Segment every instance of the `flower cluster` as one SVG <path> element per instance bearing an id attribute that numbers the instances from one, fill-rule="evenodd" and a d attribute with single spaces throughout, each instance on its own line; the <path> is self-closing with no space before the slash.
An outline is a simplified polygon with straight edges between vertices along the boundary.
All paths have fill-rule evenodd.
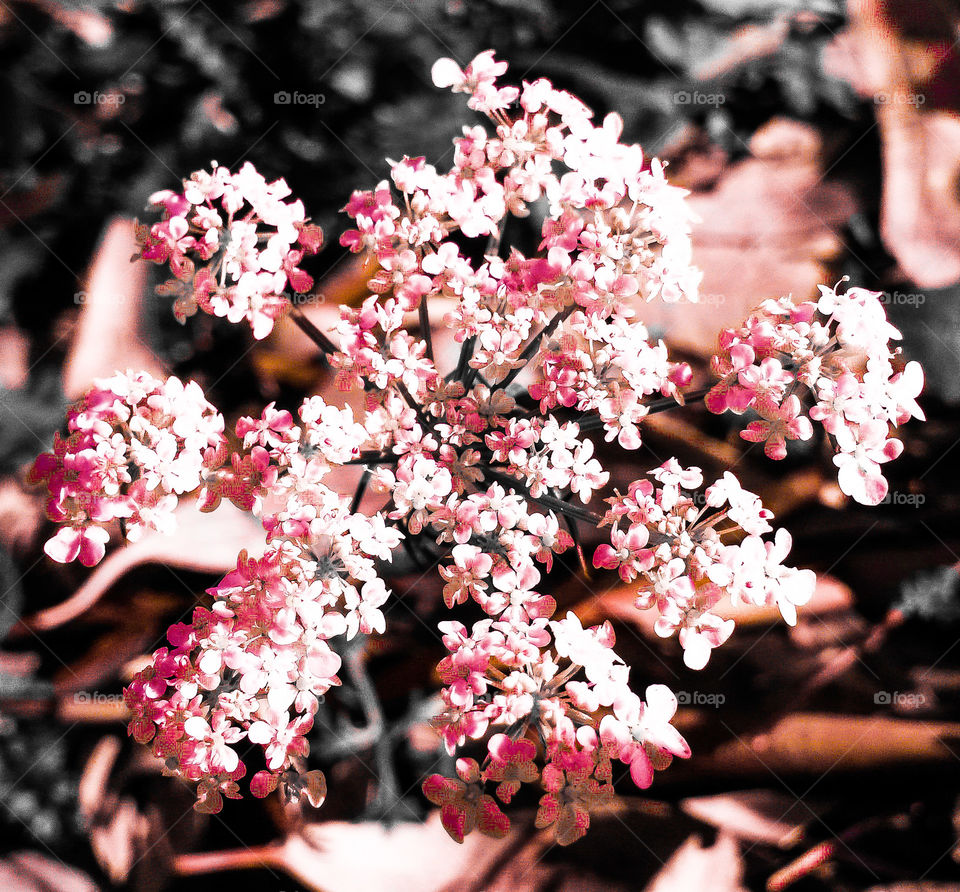
<path id="1" fill-rule="evenodd" d="M 160 288 L 166 293 L 176 294 L 175 312 L 180 321 L 200 310 L 236 322 L 247 319 L 257 340 L 266 337 L 290 304 L 284 293 L 288 285 L 294 292 L 305 293 L 313 286 L 313 279 L 299 267 L 304 255 L 316 253 L 323 241 L 319 228 L 306 222 L 302 201 L 285 202 L 291 191 L 283 179 L 270 183 L 248 162 L 236 173 L 215 165 L 212 172 L 198 171 L 183 183 L 183 192 L 165 190 L 152 195 L 149 203 L 164 210 L 164 219 L 150 227 L 138 227 L 137 235 L 143 259 L 169 265 L 176 278 Z"/>
<path id="2" fill-rule="evenodd" d="M 423 786 L 428 799 L 440 806 L 443 825 L 458 842 L 475 827 L 488 836 L 502 836 L 510 826 L 492 794 L 485 792 L 489 783 L 502 803 L 509 803 L 522 784 L 540 780 L 545 790 L 537 817 L 537 827 L 553 826 L 559 843 L 566 846 L 588 830 L 590 808 L 613 798 L 612 760 L 627 764 L 633 782 L 643 790 L 651 785 L 655 768 L 666 768 L 673 756 L 688 757 L 691 750 L 670 722 L 677 708 L 677 698 L 663 685 L 648 686 L 646 703 L 629 688 L 629 667 L 613 652 L 614 634 L 609 623 L 584 630 L 577 616 L 570 612 L 563 620 L 551 621 L 542 615 L 528 624 L 489 619 L 476 623 L 470 632 L 459 622 L 440 623 L 449 655 L 440 663 L 445 711 L 437 721 L 451 755 L 469 738 L 483 737 L 490 728 L 502 728 L 489 738 L 483 767 L 470 758 L 457 760 L 458 780 L 432 775 Z M 535 764 L 538 751 L 535 739 L 543 749 L 542 768 Z"/>
<path id="3" fill-rule="evenodd" d="M 745 440 L 765 443 L 765 453 L 774 460 L 786 457 L 786 440 L 807 440 L 814 434 L 810 418 L 821 423 L 835 445 L 839 484 L 843 492 L 864 505 L 880 504 L 889 489 L 879 465 L 897 457 L 903 449 L 901 441 L 889 436 L 891 425 L 899 426 L 912 417 L 925 418 L 916 400 L 923 386 L 923 372 L 918 362 L 893 364 L 899 359 L 889 342 L 902 336 L 887 320 L 879 294 L 855 286 L 839 294 L 835 288 L 820 286 L 820 300 L 797 303 L 788 297 L 764 302 L 740 329 L 726 329 L 720 336 L 720 350 L 713 360 L 713 369 L 720 379 L 705 399 L 710 411 L 742 413 L 750 409 L 761 417 L 740 433 Z M 808 417 L 803 414 L 803 402 L 808 396 L 812 404 Z"/>
<path id="4" fill-rule="evenodd" d="M 156 651 L 151 667 L 140 671 L 125 691 L 125 700 L 133 715 L 129 731 L 140 743 L 151 743 L 155 756 L 165 760 L 167 772 L 198 782 L 198 809 L 213 812 L 222 808 L 222 797 L 239 798 L 238 781 L 247 771 L 234 746 L 245 739 L 262 746 L 267 767 L 250 780 L 251 793 L 263 797 L 283 783 L 286 792 L 295 794 L 304 787 L 317 799 L 322 774 L 300 775 L 293 769 L 297 758 L 308 753 L 304 735 L 312 725 L 318 697 L 339 681 L 340 658 L 327 643 L 328 638 L 345 630 L 343 616 L 333 611 L 325 615 L 323 591 L 308 580 L 298 581 L 299 566 L 292 566 L 280 550 L 273 550 L 259 560 L 240 554 L 237 568 L 209 592 L 214 598 L 211 609 L 195 608 L 191 624 L 179 623 L 168 631 L 169 646 Z"/>
<path id="5" fill-rule="evenodd" d="M 101 380 L 68 414 L 68 438 L 56 435 L 53 451 L 39 456 L 31 471 L 31 480 L 45 482 L 49 493 L 47 515 L 63 526 L 45 545 L 46 554 L 58 562 L 77 560 L 90 567 L 103 557 L 112 521 L 121 520 L 127 539 L 135 541 L 146 527 L 166 532 L 172 528 L 179 496 L 200 488 L 207 470 L 221 463 L 225 454 L 224 419 L 206 400 L 200 387 L 194 382 L 183 383 L 174 376 L 160 381 L 145 373 L 128 373 Z"/>
<path id="6" fill-rule="evenodd" d="M 654 629 L 665 638 L 678 631 L 686 665 L 693 669 L 704 668 L 712 649 L 722 644 L 733 631 L 734 621 L 711 612 L 725 595 L 734 605 L 777 606 L 787 623 L 796 624 L 796 608 L 811 599 L 816 581 L 813 570 L 799 570 L 782 564 L 793 541 L 785 529 L 778 530 L 772 542 L 761 537 L 770 530 L 771 512 L 763 507 L 758 496 L 743 489 L 730 471 L 695 498 L 704 480 L 699 468 L 683 468 L 672 458 L 650 473 L 659 486 L 646 479 L 633 482 L 626 497 L 619 494 L 607 500 L 611 506 L 602 523 L 611 525 L 611 545 L 600 545 L 594 553 L 594 566 L 617 570 L 624 582 L 641 581 L 636 605 L 642 609 L 656 607 L 659 616 Z M 740 530 L 748 534 L 738 543 L 723 543 L 723 535 Z"/>
<path id="7" fill-rule="evenodd" d="M 266 767 L 250 780 L 255 796 L 276 790 L 322 799 L 323 777 L 300 773 L 320 695 L 338 682 L 340 641 L 384 631 L 388 564 L 402 544 L 410 561 L 438 567 L 447 608 L 469 603 L 482 617 L 469 628 L 454 619 L 438 623 L 446 653 L 439 664 L 443 708 L 435 723 L 449 753 L 486 747 L 482 762 L 463 754 L 454 779 L 433 775 L 423 786 L 451 835 L 506 833 L 510 821 L 501 809 L 525 783 L 543 786 L 537 822 L 568 844 L 586 832 L 591 808 L 613 797 L 613 764 L 623 763 L 638 788 L 649 787 L 655 770 L 691 752 L 672 723 L 677 699 L 660 684 L 636 695 L 608 622 L 586 630 L 573 612 L 559 619 L 548 575 L 560 555 L 579 546 L 580 525 L 611 528 L 609 542 L 596 547 L 592 563 L 638 585 L 638 608 L 656 608 L 658 634 L 678 634 L 687 665 L 699 669 L 733 630 L 720 601 L 778 606 L 788 623 L 813 592 L 814 573 L 783 565 L 792 541 L 784 529 L 769 540 L 771 513 L 728 472 L 701 493 L 702 474 L 671 459 L 608 499 L 605 515 L 591 509 L 610 482 L 603 449 L 638 449 L 648 413 L 681 404 L 692 373 L 634 318 L 638 300 L 695 300 L 699 274 L 690 264 L 689 212 L 657 161 L 620 142 L 621 122 L 611 114 L 597 127 L 583 103 L 542 79 L 516 87 L 497 84 L 506 67 L 486 51 L 463 69 L 449 59 L 436 63 L 434 81 L 461 93 L 494 127 L 466 127 L 445 174 L 417 157 L 392 163 L 390 180 L 353 194 L 344 210 L 355 223 L 340 242 L 377 260 L 369 295 L 359 307 L 343 307 L 330 335 L 292 317 L 326 354 L 341 391 L 363 391 L 361 414 L 309 396 L 295 415 L 273 405 L 235 425 L 240 447 L 227 456 L 220 417 L 174 379 L 127 400 L 128 378 L 95 392 L 70 416 L 77 432 L 37 463 L 53 494 L 51 518 L 66 523 L 54 555 L 74 548 L 90 564 L 103 554 L 81 538 L 117 516 L 142 524 L 146 492 L 197 492 L 200 509 L 211 510 L 225 497 L 260 517 L 266 535 L 263 558 L 241 555 L 237 568 L 210 592 L 214 603 L 170 630 L 169 643 L 127 689 L 132 733 L 199 787 L 202 808 L 217 809 L 247 770 L 235 746 L 243 740 L 262 746 Z M 819 305 L 765 304 L 742 331 L 725 333 L 711 408 L 756 409 L 769 426 L 784 412 L 783 436 L 808 436 L 793 389 L 802 382 L 818 396 L 816 414 L 853 462 L 877 461 L 874 426 L 917 413 L 918 368 L 892 375 L 886 323 L 851 307 L 860 298 L 853 288 L 846 296 L 825 291 Z M 304 287 L 296 263 L 321 240 L 281 182 L 268 185 L 247 165 L 238 173 L 195 173 L 181 194 L 164 194 L 165 218 L 146 238 L 143 257 L 169 264 L 197 306 L 252 323 L 256 337 L 268 332 L 285 286 Z M 534 201 L 545 211 L 538 250 L 531 257 L 500 244 L 508 216 L 527 216 Z M 352 499 L 328 486 L 330 469 L 350 463 L 365 469 Z M 435 361 L 432 330 L 447 326 L 460 355 L 442 370 Z M 192 396 L 182 416 L 142 408 L 162 405 L 167 389 Z M 106 421 L 93 411 L 104 401 L 121 406 Z M 258 223 L 277 227 L 261 250 Z M 169 470 L 182 454 L 190 472 Z M 144 441 L 141 416 L 154 425 Z"/>
<path id="8" fill-rule="evenodd" d="M 238 797 L 237 780 L 247 772 L 233 745 L 244 739 L 263 747 L 267 767 L 250 780 L 253 795 L 265 796 L 279 786 L 294 796 L 303 788 L 315 800 L 319 774 L 299 772 L 300 759 L 309 753 L 305 735 L 312 726 L 320 698 L 338 679 L 341 658 L 327 642 L 385 630 L 381 607 L 390 594 L 375 569 L 375 559 L 388 561 L 402 534 L 384 526 L 382 518 L 351 513 L 347 501 L 326 486 L 322 479 L 332 465 L 351 460 L 368 436 L 353 420 L 349 409 L 340 410 L 315 397 L 301 405 L 299 426 L 289 412 L 268 406 L 259 418 L 241 418 L 235 430 L 247 453 L 257 455 L 272 470 L 257 481 L 255 507 L 267 533 L 267 550 L 260 560 L 241 552 L 236 569 L 208 592 L 214 598 L 211 609 L 196 608 L 191 624 L 177 624 L 167 633 L 171 647 L 156 651 L 152 666 L 139 673 L 125 692 L 132 713 L 131 732 L 140 742 L 152 742 L 157 756 L 166 759 L 168 769 L 199 784 L 200 802 L 204 810 L 219 811 L 222 796 Z"/>
<path id="9" fill-rule="evenodd" d="M 364 371 L 386 363 L 367 328 L 379 322 L 390 350 L 402 349 L 396 359 L 416 374 L 405 343 L 393 344 L 405 312 L 419 308 L 427 297 L 447 298 L 455 304 L 444 320 L 464 347 L 460 372 L 471 369 L 466 379 L 503 387 L 511 383 L 539 349 L 538 365 L 545 374 L 529 391 L 544 413 L 559 407 L 598 412 L 608 436 L 627 448 L 640 447 L 638 425 L 647 410 L 643 400 L 652 394 L 675 395 L 691 374 L 687 365 L 668 362 L 664 343 L 651 344 L 644 325 L 634 320 L 633 300 L 695 300 L 700 274 L 690 263 L 690 215 L 683 202 L 685 191 L 668 184 L 656 159 L 647 165 L 640 147 L 619 143 L 622 121 L 611 113 L 598 128 L 590 122 L 591 113 L 578 99 L 541 79 L 518 88 L 497 88 L 496 79 L 507 67 L 489 52 L 481 54 L 463 72 L 450 60 L 441 60 L 434 68 L 435 83 L 471 93 L 470 106 L 490 115 L 497 127 L 495 136 L 478 126 L 463 129 L 450 172 L 440 173 L 422 158 L 406 158 L 391 167 L 392 184 L 384 180 L 372 191 L 356 191 L 344 210 L 357 224 L 340 238 L 352 251 L 372 250 L 381 269 L 370 285 L 376 293 L 393 292 L 386 302 L 371 301 L 348 335 L 349 368 Z M 505 259 L 495 252 L 507 216 L 528 216 L 530 204 L 547 202 L 538 255 L 529 258 L 514 248 Z M 481 264 L 473 265 L 450 236 L 456 231 L 469 238 L 488 237 L 488 250 Z M 516 118 L 506 112 L 515 99 L 520 105 Z"/>

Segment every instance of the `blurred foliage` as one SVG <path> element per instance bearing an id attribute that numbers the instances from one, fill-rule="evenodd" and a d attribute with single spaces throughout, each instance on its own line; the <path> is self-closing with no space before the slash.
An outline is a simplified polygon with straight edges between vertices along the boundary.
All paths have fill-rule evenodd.
<path id="1" fill-rule="evenodd" d="M 78 776 L 70 767 L 70 748 L 64 732 L 48 722 L 35 719 L 15 719 L 0 714 L 0 827 L 2 831 L 4 852 L 29 844 L 56 847 L 61 852 L 79 840 L 83 827 L 76 805 Z"/>
<path id="2" fill-rule="evenodd" d="M 16 622 L 24 606 L 24 598 L 20 572 L 16 564 L 5 547 L 0 546 L 0 601 L 0 643 L 4 639 L 9 631 Z M 0 673 L 0 682 L 4 678 Z"/>
<path id="3" fill-rule="evenodd" d="M 907 618 L 915 617 L 929 622 L 944 623 L 954 623 L 960 620 L 960 574 L 955 566 L 944 566 L 919 572 L 910 577 L 901 584 L 899 597 L 893 606 Z"/>

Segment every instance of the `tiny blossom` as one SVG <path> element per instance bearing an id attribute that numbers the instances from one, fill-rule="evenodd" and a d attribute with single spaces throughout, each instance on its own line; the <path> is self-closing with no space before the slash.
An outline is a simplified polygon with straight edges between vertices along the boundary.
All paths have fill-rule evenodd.
<path id="1" fill-rule="evenodd" d="M 925 418 L 916 400 L 923 386 L 923 372 L 918 362 L 901 363 L 898 350 L 892 350 L 889 342 L 902 336 L 886 319 L 880 293 L 853 286 L 843 292 L 820 285 L 820 299 L 797 304 L 789 298 L 765 301 L 740 329 L 726 329 L 720 336 L 720 351 L 712 358 L 713 370 L 720 379 L 705 399 L 710 411 L 742 413 L 751 408 L 761 416 L 740 433 L 745 440 L 764 443 L 765 454 L 774 460 L 786 457 L 786 441 L 810 439 L 814 434 L 810 418 L 821 423 L 833 443 L 840 490 L 862 504 L 880 504 L 889 489 L 880 466 L 900 455 L 902 443 L 888 434 L 911 418 Z M 808 415 L 802 414 L 804 400 L 810 404 Z"/>
<path id="2" fill-rule="evenodd" d="M 222 461 L 224 445 L 224 420 L 207 401 L 196 382 L 184 383 L 173 377 L 158 381 L 145 373 L 128 373 L 101 380 L 67 414 L 68 437 L 56 436 L 53 452 L 38 456 L 31 471 L 31 479 L 45 483 L 49 494 L 47 514 L 63 526 L 45 545 L 46 554 L 61 563 L 78 559 L 88 567 L 101 561 L 109 538 L 108 525 L 121 520 L 127 538 L 135 541 L 146 527 L 169 533 L 179 496 L 201 487 L 205 474 Z"/>
<path id="3" fill-rule="evenodd" d="M 667 687 L 662 685 L 652 685 L 647 688 L 645 702 L 635 695 L 630 694 L 614 703 L 613 714 L 605 715 L 600 724 L 600 737 L 605 746 L 618 753 L 617 759 L 630 766 L 631 778 L 639 788 L 645 789 L 651 785 L 654 773 L 654 765 L 650 753 L 661 758 L 673 756 L 690 757 L 690 749 L 685 740 L 670 723 L 677 709 L 677 699 Z"/>
<path id="4" fill-rule="evenodd" d="M 298 266 L 305 255 L 316 253 L 321 244 L 320 230 L 306 221 L 302 201 L 284 202 L 291 192 L 283 180 L 267 183 L 248 161 L 235 175 L 214 163 L 212 172 L 198 171 L 183 183 L 183 193 L 166 190 L 150 196 L 151 205 L 164 208 L 164 220 L 149 227 L 137 227 L 141 258 L 169 265 L 176 278 L 162 287 L 163 292 L 176 294 L 175 313 L 181 321 L 200 309 L 234 323 L 247 320 L 257 340 L 266 337 L 290 304 L 284 289 L 300 293 L 309 292 L 314 280 Z"/>
<path id="5" fill-rule="evenodd" d="M 612 801 L 614 761 L 626 766 L 640 789 L 689 746 L 672 723 L 678 701 L 662 684 L 636 694 L 609 621 L 586 627 L 573 611 L 558 618 L 552 570 L 572 548 L 585 565 L 579 525 L 610 529 L 591 561 L 635 587 L 637 608 L 656 610 L 655 633 L 678 639 L 686 666 L 700 670 L 734 630 L 719 604 L 776 606 L 789 624 L 814 592 L 814 572 L 786 565 L 792 537 L 771 527 L 772 513 L 728 471 L 705 488 L 702 470 L 669 458 L 621 491 L 610 492 L 609 450 L 641 448 L 647 415 L 682 403 L 693 373 L 635 318 L 641 301 L 695 301 L 701 275 L 691 264 L 690 211 L 660 162 L 621 140 L 623 122 L 613 113 L 597 124 L 585 104 L 542 78 L 518 87 L 499 83 L 507 65 L 486 50 L 464 67 L 446 58 L 433 65 L 433 82 L 463 94 L 490 124 L 464 127 L 447 171 L 408 156 L 390 163 L 389 178 L 349 196 L 342 245 L 370 262 L 369 294 L 321 332 L 296 313 L 292 317 L 326 355 L 338 391 L 359 397 L 350 408 L 310 395 L 297 407 L 269 406 L 235 423 L 236 448 L 228 448 L 223 421 L 195 384 L 128 374 L 99 383 L 68 415 L 68 432 L 33 467 L 50 492 L 48 515 L 61 526 L 45 547 L 53 559 L 100 560 L 115 526 L 134 539 L 146 527 L 167 531 L 179 501 L 192 493 L 200 510 L 212 510 L 225 498 L 259 518 L 265 539 L 259 558 L 244 553 L 187 622 L 178 623 L 125 692 L 131 735 L 164 761 L 165 770 L 197 784 L 198 809 L 214 812 L 239 794 L 249 749 L 259 747 L 250 792 L 324 801 L 323 774 L 303 771 L 320 699 L 337 686 L 346 642 L 388 632 L 390 564 L 402 547 L 406 563 L 437 565 L 446 607 L 468 606 L 475 621 L 442 620 L 437 730 L 457 777 L 429 776 L 422 788 L 458 842 L 473 830 L 498 838 L 508 832 L 507 806 L 526 784 L 542 788 L 535 823 L 567 846 L 588 831 L 591 810 Z M 879 468 L 903 448 L 888 430 L 914 416 L 923 376 L 915 362 L 896 370 L 887 342 L 897 335 L 870 291 L 822 289 L 820 302 L 766 301 L 741 328 L 723 332 L 707 404 L 712 411 L 755 412 L 742 435 L 782 459 L 789 439 L 808 439 L 817 420 L 836 444 L 839 485 L 860 501 L 879 501 L 886 486 Z M 295 292 L 313 285 L 299 263 L 322 239 L 282 179 L 269 183 L 247 163 L 235 174 L 216 166 L 153 198 L 164 219 L 139 233 L 142 258 L 170 266 L 180 316 L 201 309 L 267 335 Z M 537 204 L 540 242 L 529 254 L 501 243 L 509 216 L 526 217 Z M 435 363 L 431 322 L 446 329 L 460 353 L 450 368 Z M 362 482 L 350 498 L 335 490 L 337 467 L 362 466 Z M 482 763 L 459 753 L 486 747 Z"/>
<path id="6" fill-rule="evenodd" d="M 140 741 L 153 743 L 156 754 L 167 760 L 168 768 L 189 779 L 217 784 L 242 777 L 246 769 L 233 746 L 244 738 L 263 747 L 268 771 L 255 776 L 252 791 L 258 795 L 275 788 L 280 779 L 287 785 L 294 783 L 296 760 L 309 752 L 305 736 L 312 724 L 318 696 L 339 682 L 340 657 L 329 648 L 328 639 L 343 633 L 344 623 L 324 621 L 336 614 L 336 599 L 303 573 L 303 566 L 281 551 L 271 550 L 261 559 L 252 559 L 241 553 L 237 567 L 209 592 L 215 599 L 211 610 L 197 608 L 185 634 L 174 627 L 167 636 L 173 649 L 161 648 L 154 656 L 153 665 L 138 673 L 124 694 L 133 715 L 131 731 Z M 298 609 L 303 601 L 317 605 L 314 611 Z"/>
<path id="7" fill-rule="evenodd" d="M 644 481 L 634 482 L 626 496 L 618 494 L 607 500 L 611 507 L 602 522 L 611 525 L 610 544 L 597 546 L 593 560 L 594 566 L 617 570 L 625 582 L 639 581 L 637 607 L 657 609 L 656 633 L 667 638 L 678 631 L 686 665 L 699 670 L 707 663 L 711 650 L 721 645 L 733 631 L 734 622 L 711 612 L 724 593 L 736 604 L 777 605 L 787 622 L 796 622 L 796 608 L 811 598 L 816 579 L 812 571 L 799 571 L 781 564 L 792 544 L 788 532 L 779 529 L 773 544 L 760 538 L 770 527 L 771 514 L 754 494 L 744 491 L 730 472 L 706 489 L 702 506 L 698 507 L 693 492 L 704 482 L 699 468 L 684 468 L 673 458 L 649 473 L 660 485 L 655 487 Z M 721 536 L 739 528 L 750 534 L 741 544 L 724 543 Z"/>
<path id="8" fill-rule="evenodd" d="M 423 785 L 425 795 L 434 804 L 440 806 L 442 824 L 452 838 L 462 843 L 465 836 L 475 829 L 492 838 L 502 838 L 509 830 L 509 820 L 499 808 L 491 795 L 483 793 L 480 783 L 480 771 L 475 759 L 458 759 L 457 764 L 458 779 L 446 778 L 440 775 L 432 775 Z"/>

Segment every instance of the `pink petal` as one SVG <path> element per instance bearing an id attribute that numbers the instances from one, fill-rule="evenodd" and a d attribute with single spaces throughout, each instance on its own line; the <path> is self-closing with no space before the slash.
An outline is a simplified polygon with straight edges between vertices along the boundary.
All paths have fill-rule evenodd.
<path id="1" fill-rule="evenodd" d="M 83 534 L 81 530 L 71 527 L 64 527 L 58 531 L 56 535 L 45 543 L 44 548 L 45 553 L 53 560 L 62 563 L 68 563 L 76 559 L 80 552 Z"/>

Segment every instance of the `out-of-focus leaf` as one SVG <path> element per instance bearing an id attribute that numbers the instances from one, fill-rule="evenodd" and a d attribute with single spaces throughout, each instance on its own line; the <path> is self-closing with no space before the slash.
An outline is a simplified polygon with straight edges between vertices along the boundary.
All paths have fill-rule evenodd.
<path id="1" fill-rule="evenodd" d="M 126 882 L 138 857 L 146 848 L 150 830 L 150 822 L 138 809 L 135 802 L 129 798 L 123 798 L 118 802 L 106 821 L 90 829 L 91 845 L 98 863 L 114 884 L 120 885 Z"/>
<path id="2" fill-rule="evenodd" d="M 722 776 L 741 775 L 769 777 L 769 772 L 817 777 L 825 772 L 872 771 L 896 765 L 945 762 L 954 760 L 953 752 L 960 738 L 960 724 L 925 722 L 879 716 L 847 716 L 822 713 L 796 713 L 779 720 L 768 732 L 748 737 L 735 737 L 712 752 L 699 754 L 696 764 L 697 775 L 716 772 Z M 677 780 L 692 769 L 689 763 L 675 762 L 665 779 Z"/>
<path id="3" fill-rule="evenodd" d="M 498 841 L 472 833 L 461 846 L 452 845 L 436 813 L 425 823 L 398 823 L 389 828 L 377 822 L 362 823 L 330 822 L 306 825 L 301 834 L 291 836 L 279 844 L 234 850 L 179 856 L 174 863 L 175 871 L 183 876 L 194 876 L 228 870 L 263 867 L 284 871 L 306 888 L 324 892 L 379 892 L 388 888 L 393 892 L 438 892 L 449 888 L 466 889 L 473 878 L 480 876 L 504 853 L 510 851 L 515 839 L 515 832 Z"/>
<path id="4" fill-rule="evenodd" d="M 681 801 L 681 808 L 688 814 L 748 842 L 786 848 L 793 847 L 802 836 L 805 826 L 811 821 L 811 810 L 808 804 L 800 804 L 793 797 L 770 790 L 759 789 L 734 792 L 713 796 L 692 797 Z"/>
<path id="5" fill-rule="evenodd" d="M 78 839 L 82 824 L 76 805 L 77 779 L 69 764 L 69 747 L 63 731 L 45 719 L 23 718 L 13 719 L 0 713 L 0 836 L 8 849 L 18 844 L 40 843 L 47 847 L 68 847 Z"/>
<path id="6" fill-rule="evenodd" d="M 199 513 L 193 505 L 182 505 L 177 511 L 177 529 L 169 535 L 149 532 L 136 542 L 117 549 L 101 562 L 80 588 L 65 602 L 31 617 L 27 623 L 36 630 L 55 628 L 78 616 L 99 600 L 115 582 L 132 569 L 143 564 L 158 563 L 172 568 L 202 572 L 223 573 L 235 567 L 238 553 L 245 548 L 253 555 L 262 552 L 264 541 L 259 525 L 248 515 L 228 503 L 224 503 L 213 513 Z"/>
<path id="7" fill-rule="evenodd" d="M 753 16 L 771 17 L 777 15 L 784 15 L 804 11 L 836 15 L 843 14 L 843 0 L 783 0 L 699 0 L 700 4 L 709 11 L 737 19 Z"/>
<path id="8" fill-rule="evenodd" d="M 79 870 L 38 851 L 23 850 L 11 853 L 0 860 L 0 887 L 11 892 L 49 892 L 54 889 L 58 892 L 97 892 L 98 888 L 88 875 Z"/>
<path id="9" fill-rule="evenodd" d="M 926 288 L 916 287 L 902 288 L 887 294 L 888 308 L 892 321 L 903 333 L 904 352 L 909 358 L 918 360 L 924 366 L 925 392 L 937 397 L 949 405 L 956 406 L 960 401 L 960 283 L 943 288 Z"/>
<path id="10" fill-rule="evenodd" d="M 650 884 L 645 887 L 645 892 L 688 892 L 695 889 L 709 889 L 713 892 L 746 892 L 742 882 L 744 867 L 738 844 L 734 836 L 726 832 L 720 832 L 712 846 L 703 846 L 698 837 L 692 836 L 673 854 Z"/>

